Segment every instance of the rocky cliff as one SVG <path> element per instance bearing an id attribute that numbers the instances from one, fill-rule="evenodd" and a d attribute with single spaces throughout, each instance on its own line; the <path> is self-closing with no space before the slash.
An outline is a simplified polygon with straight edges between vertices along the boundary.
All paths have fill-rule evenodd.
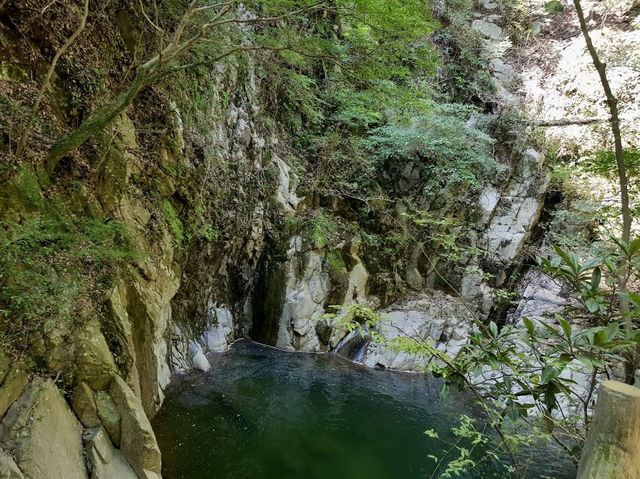
<path id="1" fill-rule="evenodd" d="M 499 292 L 514 289 L 545 205 L 549 177 L 540 145 L 526 123 L 506 121 L 532 101 L 532 86 L 535 71 L 523 67 L 523 46 L 517 43 L 508 7 L 483 0 L 463 22 L 471 27 L 491 88 L 469 101 L 477 108 L 464 118 L 468 129 L 483 121 L 493 124 L 495 175 L 477 191 L 425 193 L 427 178 L 410 162 L 381 175 L 390 194 L 365 200 L 310 190 L 314 171 L 297 168 L 291 129 L 284 126 L 275 106 L 282 99 L 264 65 L 274 53 L 242 56 L 149 88 L 105 130 L 59 162 L 52 172 L 41 166 L 55 137 L 81 123 L 106 93 L 116 92 L 145 51 L 149 26 L 132 2 L 108 2 L 89 20 L 89 41 L 74 44 L 56 71 L 40 117 L 31 134 L 29 155 L 17 159 L 9 155 L 51 58 L 74 30 L 78 7 L 73 1 L 45 3 L 32 0 L 0 2 L 0 98 L 3 104 L 0 233 L 7 259 L 5 278 L 28 278 L 14 284 L 7 280 L 2 301 L 12 307 L 2 317 L 3 338 L 0 365 L 0 469 L 3 477 L 161 477 L 161 456 L 149 421 L 159 409 L 172 375 L 192 368 L 208 370 L 207 351 L 223 351 L 234 341 L 245 336 L 289 350 L 330 351 L 343 344 L 347 331 L 323 317 L 333 306 L 355 302 L 383 310 L 388 320 L 380 332 L 391 338 L 399 330 L 434 339 L 453 351 L 464 342 L 472 318 L 503 317 L 507 309 L 499 300 Z M 408 203 L 430 213 L 430 228 L 449 220 L 464 241 L 453 251 L 446 241 L 425 239 L 408 218 Z M 368 366 L 418 370 L 420 362 L 370 343 L 358 358 Z M 448 38 L 439 30 L 429 39 L 446 64 L 455 65 Z M 555 18 L 548 12 L 535 16 L 534 38 L 544 41 Z M 447 2 L 438 3 L 443 26 L 449 22 Z M 37 304 L 34 315 L 21 313 Z"/>

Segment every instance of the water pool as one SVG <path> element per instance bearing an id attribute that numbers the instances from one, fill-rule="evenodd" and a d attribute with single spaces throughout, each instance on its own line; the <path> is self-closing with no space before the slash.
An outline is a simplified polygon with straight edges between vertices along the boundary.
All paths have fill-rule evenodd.
<path id="1" fill-rule="evenodd" d="M 451 437 L 450 429 L 458 423 L 461 413 L 474 414 L 473 403 L 463 394 L 453 394 L 443 400 L 438 393 L 440 386 L 437 380 L 423 375 L 397 373 L 367 369 L 330 355 L 317 355 L 285 352 L 247 341 L 240 341 L 230 351 L 210 357 L 212 368 L 207 374 L 196 372 L 177 378 L 167 390 L 165 402 L 153 423 L 163 457 L 163 475 L 166 479 L 197 478 L 241 479 L 399 479 L 429 478 L 436 465 L 429 455 L 442 456 L 442 445 L 425 436 L 424 431 L 432 427 L 443 437 Z M 527 478 L 573 479 L 576 472 L 552 448 L 537 451 L 541 459 L 527 472 Z M 504 469 L 486 460 L 481 467 L 460 477 L 471 479 L 507 478 Z"/>

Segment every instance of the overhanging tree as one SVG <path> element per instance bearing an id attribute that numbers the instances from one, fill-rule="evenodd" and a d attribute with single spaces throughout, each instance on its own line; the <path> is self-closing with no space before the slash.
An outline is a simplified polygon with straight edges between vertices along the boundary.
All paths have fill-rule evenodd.
<path id="1" fill-rule="evenodd" d="M 46 170 L 53 172 L 59 161 L 114 121 L 135 99 L 143 90 L 175 72 L 200 67 L 211 67 L 235 54 L 257 50 L 288 52 L 299 57 L 314 59 L 339 65 L 342 72 L 356 68 L 361 81 L 384 72 L 388 75 L 402 76 L 405 63 L 417 60 L 407 52 L 416 51 L 415 42 L 430 32 L 430 16 L 425 4 L 420 0 L 325 0 L 321 1 L 299 0 L 256 0 L 252 2 L 229 1 L 213 3 L 193 0 L 188 6 L 174 29 L 170 33 L 151 17 L 141 1 L 139 7 L 143 17 L 156 33 L 158 51 L 138 66 L 132 78 L 121 91 L 96 110 L 77 128 L 56 142 L 50 151 Z M 339 23 L 341 39 L 334 38 L 336 34 L 318 34 L 306 39 L 301 28 L 288 28 L 287 24 L 304 24 L 328 17 Z M 209 54 L 205 60 L 192 61 L 188 54 L 198 45 L 211 46 Z M 345 26 L 346 33 L 340 29 Z"/>

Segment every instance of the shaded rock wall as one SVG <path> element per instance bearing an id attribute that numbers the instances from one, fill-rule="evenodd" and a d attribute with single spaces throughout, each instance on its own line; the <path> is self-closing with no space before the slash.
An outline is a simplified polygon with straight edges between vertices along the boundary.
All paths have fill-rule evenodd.
<path id="1" fill-rule="evenodd" d="M 262 83 L 251 60 L 242 65 L 219 65 L 203 119 L 207 119 L 207 132 L 198 132 L 184 120 L 185 113 L 173 99 L 167 102 L 166 139 L 156 150 L 141 142 L 136 110 L 121 116 L 110 132 L 116 151 L 97 143 L 94 155 L 102 160 L 86 159 L 96 170 L 89 196 L 104 217 L 120 220 L 126 227 L 140 256 L 121 271 L 107 295 L 105 308 L 69 331 L 52 331 L 44 341 L 49 370 L 73 373 L 64 385 L 73 391 L 70 409 L 59 391 L 63 384 L 29 378 L 28 366 L 0 358 L 0 470 L 9 477 L 54 477 L 63 461 L 70 465 L 62 477 L 130 477 L 160 477 L 161 457 L 148 420 L 159 410 L 170 375 L 193 368 L 208 369 L 208 351 L 223 351 L 236 339 L 248 335 L 289 350 L 334 351 L 348 332 L 322 318 L 331 305 L 355 302 L 377 308 L 386 299 L 370 296 L 371 270 L 358 237 L 351 237 L 334 250 L 296 234 L 284 239 L 279 228 L 283 219 L 298 216 L 309 204 L 296 195 L 297 178 L 280 153 L 281 138 L 264 125 L 265 113 L 260 102 Z M 470 209 L 479 217 L 469 243 L 485 252 L 461 271 L 445 272 L 463 299 L 432 289 L 439 280 L 418 270 L 415 250 L 405 275 L 412 294 L 384 308 L 380 332 L 390 340 L 402 332 L 432 341 L 452 353 L 466 340 L 473 314 L 485 319 L 495 312 L 494 289 L 511 287 L 543 208 L 548 178 L 542 154 L 529 144 L 515 151 L 496 148 L 496 157 L 508 168 L 505 178 L 488 187 Z M 522 66 L 507 53 L 511 45 L 507 21 L 495 3 L 482 1 L 471 24 L 482 34 L 496 92 L 493 102 L 495 116 L 522 107 L 530 77 L 522 83 Z M 222 231 L 207 231 L 208 240 L 194 240 L 185 251 L 178 237 L 182 224 L 167 217 L 167 210 L 184 219 L 201 205 L 223 211 Z M 550 304 L 559 306 L 558 292 L 542 278 L 533 278 L 525 288 L 525 299 L 515 316 L 538 314 Z M 360 359 L 365 365 L 417 371 L 424 365 L 414 356 L 400 354 L 370 343 Z M 14 198 L 2 198 L 3 218 L 24 218 L 30 212 Z M 44 446 L 63 441 L 66 457 L 56 459 Z M 43 421 L 33 421 L 34 414 L 42 412 Z M 438 2 L 438 8 L 446 10 L 446 2 Z M 72 181 L 63 172 L 61 181 Z M 420 189 L 419 183 L 407 188 Z"/>

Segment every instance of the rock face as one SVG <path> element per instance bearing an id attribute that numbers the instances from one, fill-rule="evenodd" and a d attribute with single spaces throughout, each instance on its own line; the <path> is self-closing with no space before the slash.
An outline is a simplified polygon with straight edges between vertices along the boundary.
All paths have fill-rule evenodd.
<path id="1" fill-rule="evenodd" d="M 61 478 L 78 479 L 88 478 L 82 446 L 82 427 L 67 405 L 61 393 L 52 381 L 37 380 L 31 383 L 16 402 L 11 407 L 0 424 L 0 441 L 7 452 L 12 455 L 21 472 L 28 478 L 57 479 Z"/>
<path id="2" fill-rule="evenodd" d="M 300 238 L 294 238 L 292 242 L 293 246 L 288 253 L 290 259 L 286 267 L 286 290 L 278 332 L 276 345 L 283 348 L 310 351 L 320 351 L 320 342 L 313 326 L 321 319 L 325 311 L 324 307 L 330 287 L 330 277 L 323 267 L 324 255 L 316 251 L 309 251 L 301 256 L 297 250 L 297 246 L 302 243 Z"/>
<path id="3" fill-rule="evenodd" d="M 477 246 L 487 252 L 467 266 L 460 285 L 461 296 L 478 311 L 481 317 L 488 318 L 494 307 L 493 290 L 507 285 L 513 270 L 519 265 L 524 248 L 528 243 L 541 215 L 549 183 L 549 173 L 544 163 L 544 155 L 532 147 L 526 147 L 508 154 L 517 156 L 509 163 L 509 179 L 505 183 L 493 185 L 481 193 L 479 204 L 481 216 L 478 225 L 479 232 Z M 511 44 L 508 36 L 500 25 L 506 26 L 506 21 L 495 3 L 487 1 L 480 4 L 480 10 L 474 14 L 477 18 L 472 26 L 484 36 L 485 56 L 491 67 L 492 79 L 497 88 L 496 95 L 497 113 L 520 108 L 525 94 L 520 88 L 521 77 L 506 53 Z M 488 281 L 485 272 L 492 276 Z"/>
<path id="4" fill-rule="evenodd" d="M 121 438 L 121 426 L 122 418 L 117 406 L 108 391 L 99 391 L 95 393 L 95 400 L 96 408 L 100 421 L 96 426 L 101 424 L 105 428 L 114 444 L 118 447 L 120 446 Z"/>
<path id="5" fill-rule="evenodd" d="M 5 450 L 0 449 L 0 477 L 7 479 L 23 479 L 24 477 L 22 473 L 15 462 L 11 456 L 4 451 Z"/>
<path id="6" fill-rule="evenodd" d="M 0 417 L 2 417 L 11 405 L 20 395 L 27 382 L 27 374 L 23 366 L 19 364 L 15 364 L 2 354 L 0 357 Z"/>
<path id="7" fill-rule="evenodd" d="M 106 432 L 102 427 L 95 429 L 87 429 L 83 436 L 86 454 L 89 465 L 90 475 L 90 479 L 138 479 L 139 476 L 133 470 L 122 452 L 114 447 Z"/>
<path id="8" fill-rule="evenodd" d="M 491 21 L 489 21 L 493 19 L 489 19 L 485 20 L 474 20 L 472 24 L 473 28 L 479 31 L 486 37 L 493 40 L 502 40 L 504 37 L 504 33 L 502 28 Z"/>
<path id="9" fill-rule="evenodd" d="M 235 331 L 236 327 L 233 312 L 225 306 L 212 303 L 208 308 L 206 325 L 202 334 L 196 338 L 178 325 L 174 325 L 174 335 L 169 356 L 171 368 L 174 373 L 183 372 L 193 368 L 206 372 L 210 367 L 206 354 L 210 352 L 221 352 L 227 350 L 229 346 L 236 338 Z"/>
<path id="10" fill-rule="evenodd" d="M 327 351 L 334 348 L 347 332 L 331 325 L 323 317 L 331 305 L 356 303 L 371 305 L 375 305 L 377 300 L 367 296 L 367 286 L 369 279 L 369 274 L 359 255 L 361 244 L 358 236 L 351 239 L 345 252 L 329 251 L 309 245 L 305 245 L 302 237 L 296 236 L 291 239 L 284 268 L 284 286 L 282 310 L 277 322 L 277 336 L 276 345 L 281 348 L 308 351 Z M 347 256 L 352 266 L 348 270 L 342 256 Z"/>
<path id="11" fill-rule="evenodd" d="M 534 320 L 547 318 L 555 313 L 559 313 L 570 305 L 570 301 L 563 293 L 561 283 L 541 272 L 537 271 L 530 271 L 522 279 L 520 289 L 522 293 L 516 309 L 510 317 L 510 321 L 516 324 L 524 317 L 526 317 Z"/>
<path id="12" fill-rule="evenodd" d="M 121 440 L 120 449 L 138 475 L 142 479 L 155 479 L 161 477 L 161 455 L 150 423 L 139 399 L 121 377 L 115 376 L 109 388 L 109 394 L 113 399 L 121 418 Z"/>
<path id="13" fill-rule="evenodd" d="M 95 428 L 101 425 L 101 420 L 99 416 L 98 409 L 93 391 L 86 383 L 82 382 L 74 389 L 72 403 L 73 409 L 79 419 L 86 428 Z"/>
<path id="14" fill-rule="evenodd" d="M 450 354 L 455 355 L 466 341 L 473 322 L 471 313 L 460 299 L 449 296 L 437 291 L 432 291 L 396 302 L 389 307 L 381 311 L 382 321 L 377 331 L 386 339 L 391 340 L 400 337 L 414 338 L 421 341 L 432 341 L 436 347 Z M 398 370 L 411 371 L 424 371 L 427 359 L 418 355 L 395 351 L 384 345 L 375 343 L 371 343 L 367 349 L 362 362 L 366 365 L 372 367 L 381 367 Z"/>

